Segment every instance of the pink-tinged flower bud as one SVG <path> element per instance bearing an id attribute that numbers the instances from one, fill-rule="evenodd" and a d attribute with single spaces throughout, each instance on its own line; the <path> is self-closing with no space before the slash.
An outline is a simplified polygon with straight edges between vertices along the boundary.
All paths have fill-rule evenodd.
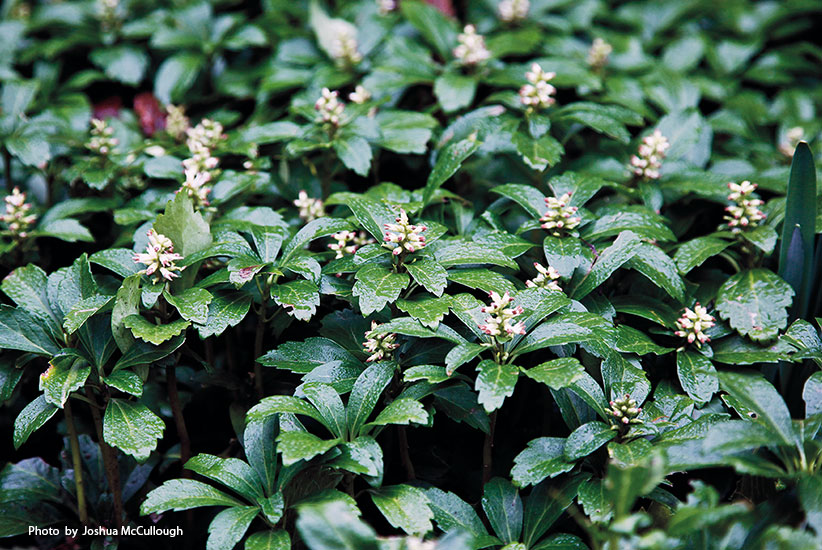
<path id="1" fill-rule="evenodd" d="M 490 58 L 491 54 L 486 47 L 483 35 L 477 34 L 475 26 L 470 24 L 465 26 L 463 32 L 458 35 L 459 45 L 453 50 L 453 54 L 462 65 L 469 66 L 474 66 Z"/>
<path id="2" fill-rule="evenodd" d="M 368 362 L 390 359 L 393 354 L 393 351 L 400 346 L 394 342 L 398 334 L 393 333 L 378 335 L 374 334 L 375 329 L 380 325 L 376 321 L 372 321 L 371 330 L 365 333 L 366 340 L 363 344 L 365 351 L 371 354 L 366 360 Z"/>
<path id="3" fill-rule="evenodd" d="M 636 176 L 647 179 L 659 179 L 660 175 L 659 171 L 662 165 L 662 159 L 666 157 L 666 152 L 670 145 L 666 137 L 662 135 L 659 130 L 655 130 L 652 134 L 643 138 L 638 150 L 638 155 L 631 156 L 629 168 Z"/>
<path id="4" fill-rule="evenodd" d="M 675 331 L 675 335 L 686 339 L 689 344 L 697 343 L 697 348 L 711 339 L 703 331 L 715 325 L 715 318 L 707 313 L 707 309 L 696 302 L 695 309 L 685 308 L 682 315 L 676 322 L 677 331 Z"/>
<path id="5" fill-rule="evenodd" d="M 163 279 L 170 281 L 180 275 L 176 272 L 182 271 L 185 267 L 179 267 L 175 265 L 175 260 L 182 260 L 183 256 L 173 252 L 173 242 L 165 236 L 156 232 L 154 229 L 150 229 L 147 234 L 149 241 L 145 253 L 133 255 L 133 260 L 137 263 L 143 263 L 148 267 L 140 272 L 148 276 L 154 276 L 154 283 L 158 282 Z"/>

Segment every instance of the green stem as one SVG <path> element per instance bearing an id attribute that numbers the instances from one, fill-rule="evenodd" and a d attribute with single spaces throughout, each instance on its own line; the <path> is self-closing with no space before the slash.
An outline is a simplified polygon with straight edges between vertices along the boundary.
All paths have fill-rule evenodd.
<path id="1" fill-rule="evenodd" d="M 190 477 L 190 472 L 184 468 L 184 467 L 191 455 L 191 449 L 190 440 L 182 410 L 178 392 L 176 374 L 176 363 L 172 363 L 167 369 L 166 373 L 167 377 L 167 387 L 169 402 L 173 415 L 178 436 L 180 440 L 180 461 L 183 468 L 182 475 L 185 479 Z"/>
<path id="2" fill-rule="evenodd" d="M 497 417 L 497 412 L 495 409 L 489 416 L 489 431 L 485 437 L 483 449 L 483 485 L 487 484 L 490 481 L 492 472 L 492 467 L 495 426 Z"/>
<path id="3" fill-rule="evenodd" d="M 116 456 L 116 451 L 104 440 L 102 419 L 100 413 L 100 407 L 97 403 L 97 400 L 90 388 L 86 387 L 86 394 L 89 400 L 91 413 L 94 423 L 103 460 L 107 478 L 112 495 L 114 514 L 114 523 L 119 532 L 122 522 L 123 513 L 122 492 L 120 484 L 119 471 L 119 466 Z"/>
<path id="4" fill-rule="evenodd" d="M 79 446 L 79 442 L 71 407 L 70 398 L 65 402 L 64 409 L 65 417 L 69 438 L 72 460 L 76 493 L 78 513 L 80 521 L 83 525 L 88 525 L 88 516 L 83 477 L 83 471 Z"/>
<path id="5" fill-rule="evenodd" d="M 415 470 L 410 457 L 409 446 L 406 429 L 406 426 L 397 426 L 397 431 L 399 443 L 402 464 L 405 469 L 407 480 L 412 480 L 416 479 Z"/>

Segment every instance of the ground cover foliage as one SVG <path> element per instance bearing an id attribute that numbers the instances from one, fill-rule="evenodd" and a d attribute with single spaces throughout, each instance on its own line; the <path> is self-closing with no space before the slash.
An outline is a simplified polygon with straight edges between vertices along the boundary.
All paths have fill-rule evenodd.
<path id="1" fill-rule="evenodd" d="M 6 543 L 52 548 L 365 549 L 451 550 L 704 549 L 806 549 L 822 547 L 822 291 L 822 218 L 814 157 L 822 127 L 822 49 L 814 40 L 822 23 L 818 2 L 534 0 L 458 2 L 384 1 L 101 1 L 11 2 L 0 11 L 0 145 L 6 196 L 0 223 L 0 404 L 0 534 Z M 97 532 L 73 537 L 63 531 L 86 525 Z M 160 533 L 152 538 L 129 533 L 137 525 Z"/>

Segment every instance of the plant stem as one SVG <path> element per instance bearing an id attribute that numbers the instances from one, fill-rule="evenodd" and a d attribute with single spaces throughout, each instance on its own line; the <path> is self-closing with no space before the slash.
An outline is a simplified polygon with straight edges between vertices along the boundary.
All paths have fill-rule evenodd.
<path id="1" fill-rule="evenodd" d="M 408 480 L 412 480 L 416 479 L 414 467 L 410 457 L 406 428 L 405 426 L 397 426 L 397 430 L 400 450 L 401 460 L 406 472 L 406 476 Z"/>
<path id="2" fill-rule="evenodd" d="M 264 392 L 262 366 L 257 360 L 262 354 L 263 339 L 265 334 L 265 305 L 266 301 L 264 300 L 260 313 L 258 316 L 255 336 L 254 351 L 254 357 L 252 358 L 254 369 L 255 387 L 258 400 L 263 398 Z"/>
<path id="3" fill-rule="evenodd" d="M 168 396 L 174 419 L 178 436 L 180 440 L 180 461 L 183 468 L 182 475 L 185 479 L 190 477 L 190 472 L 184 468 L 191 454 L 191 448 L 189 436 L 182 411 L 178 393 L 176 373 L 176 362 L 167 367 L 166 373 L 167 377 L 167 386 Z"/>
<path id="4" fill-rule="evenodd" d="M 77 505 L 80 522 L 84 525 L 88 525 L 88 516 L 83 477 L 83 469 L 80 455 L 79 442 L 71 407 L 70 398 L 65 403 L 64 408 L 65 418 L 69 437 L 76 492 Z"/>
<path id="5" fill-rule="evenodd" d="M 122 524 L 123 509 L 122 496 L 119 475 L 119 466 L 114 449 L 105 441 L 103 434 L 103 427 L 102 420 L 96 398 L 90 387 L 86 387 L 86 394 L 90 403 L 90 408 L 95 427 L 107 477 L 112 494 L 115 519 L 115 525 L 118 531 Z"/>
<path id="6" fill-rule="evenodd" d="M 497 411 L 495 409 L 489 416 L 489 431 L 485 438 L 483 450 L 483 484 L 490 482 L 492 471 L 492 455 L 494 443 L 494 439 L 495 427 L 497 415 Z"/>

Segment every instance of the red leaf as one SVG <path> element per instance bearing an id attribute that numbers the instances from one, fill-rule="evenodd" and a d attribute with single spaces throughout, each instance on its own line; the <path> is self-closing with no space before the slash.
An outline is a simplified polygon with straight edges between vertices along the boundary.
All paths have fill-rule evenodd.
<path id="1" fill-rule="evenodd" d="M 452 17 L 456 15 L 455 9 L 452 0 L 426 0 L 427 3 L 435 7 L 444 14 Z"/>
<path id="2" fill-rule="evenodd" d="M 145 135 L 150 136 L 156 132 L 165 128 L 166 115 L 155 96 L 150 92 L 144 92 L 135 96 L 134 103 L 134 110 L 138 117 L 141 128 Z"/>
<path id="3" fill-rule="evenodd" d="M 93 117 L 99 119 L 104 119 L 112 117 L 118 117 L 122 106 L 122 99 L 118 96 L 112 96 L 101 101 L 93 105 Z"/>

